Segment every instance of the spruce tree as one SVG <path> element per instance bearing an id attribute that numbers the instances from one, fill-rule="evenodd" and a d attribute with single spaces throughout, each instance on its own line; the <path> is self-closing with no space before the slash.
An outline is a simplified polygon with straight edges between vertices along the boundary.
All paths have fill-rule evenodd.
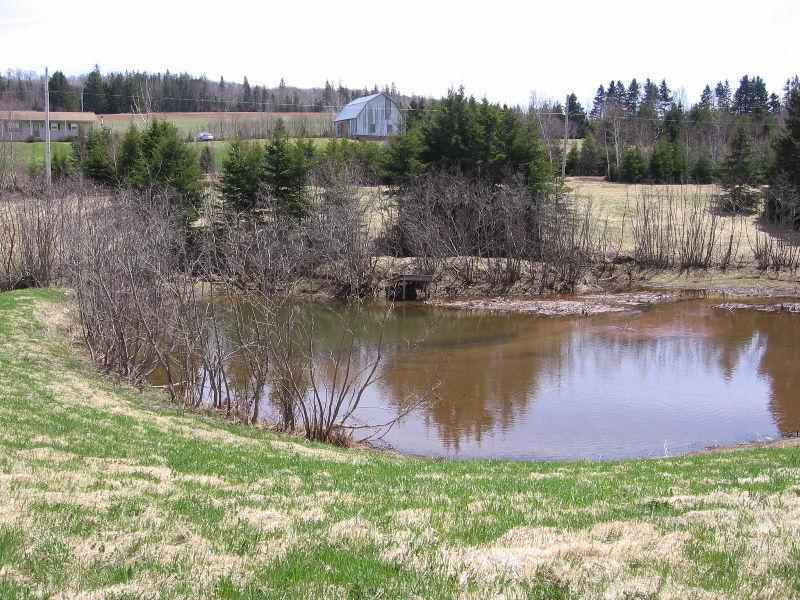
<path id="1" fill-rule="evenodd" d="M 665 115 L 670 108 L 673 102 L 671 91 L 667 85 L 666 80 L 662 80 L 658 89 L 658 104 L 659 114 Z"/>
<path id="2" fill-rule="evenodd" d="M 264 179 L 267 190 L 276 202 L 278 207 L 293 216 L 300 217 L 304 215 L 307 209 L 306 185 L 310 164 L 302 150 L 290 143 L 286 129 L 282 121 L 279 121 L 274 133 L 265 150 L 264 171 Z"/>
<path id="3" fill-rule="evenodd" d="M 699 106 L 702 110 L 709 111 L 713 108 L 713 94 L 711 89 L 709 85 L 706 85 L 701 94 Z"/>
<path id="4" fill-rule="evenodd" d="M 105 89 L 99 67 L 97 64 L 85 80 L 82 92 L 83 98 L 84 110 L 89 112 L 102 113 L 106 113 L 107 102 Z"/>
<path id="5" fill-rule="evenodd" d="M 251 142 L 235 139 L 230 143 L 225 161 L 223 163 L 220 190 L 227 211 L 238 213 L 250 211 L 255 208 L 261 187 L 265 179 L 264 150 L 258 141 Z"/>
<path id="6" fill-rule="evenodd" d="M 115 180 L 115 174 L 112 157 L 111 146 L 111 138 L 109 130 L 105 129 L 98 129 L 90 132 L 87 136 L 85 142 L 85 151 L 83 159 L 80 166 L 83 173 L 86 177 L 96 182 L 107 185 L 113 184 Z"/>
<path id="7" fill-rule="evenodd" d="M 626 149 L 623 153 L 620 177 L 625 183 L 640 183 L 646 178 L 647 172 L 647 163 L 640 149 L 636 147 Z"/>
<path id="8" fill-rule="evenodd" d="M 795 86 L 791 89 L 787 102 L 787 112 L 786 129 L 773 143 L 774 160 L 769 173 L 769 190 L 765 210 L 769 220 L 783 222 L 800 229 L 800 87 Z"/>
<path id="9" fill-rule="evenodd" d="M 578 138 L 582 138 L 585 136 L 587 124 L 587 116 L 575 93 L 572 93 L 568 96 L 567 107 L 569 114 L 569 120 L 570 126 L 574 131 L 574 137 Z"/>
<path id="10" fill-rule="evenodd" d="M 716 108 L 723 112 L 728 112 L 731 108 L 731 89 L 728 80 L 724 82 L 718 82 L 715 88 L 715 94 Z"/>
<path id="11" fill-rule="evenodd" d="M 571 143 L 567 154 L 566 167 L 566 175 L 579 175 L 580 157 L 580 152 L 577 143 Z"/>
<path id="12" fill-rule="evenodd" d="M 730 144 L 730 149 L 720 168 L 720 179 L 725 192 L 722 201 L 722 206 L 732 212 L 740 212 L 753 209 L 758 200 L 758 194 L 750 187 L 758 183 L 759 176 L 756 162 L 753 155 L 752 142 L 744 128 L 740 126 L 736 128 Z"/>
<path id="13" fill-rule="evenodd" d="M 635 78 L 631 80 L 626 92 L 626 107 L 631 114 L 636 114 L 639 106 L 641 92 L 641 88 L 637 80 Z"/>
<path id="14" fill-rule="evenodd" d="M 75 88 L 71 86 L 64 75 L 61 71 L 55 71 L 51 76 L 48 82 L 48 85 L 51 109 L 57 111 L 75 111 L 78 107 Z"/>

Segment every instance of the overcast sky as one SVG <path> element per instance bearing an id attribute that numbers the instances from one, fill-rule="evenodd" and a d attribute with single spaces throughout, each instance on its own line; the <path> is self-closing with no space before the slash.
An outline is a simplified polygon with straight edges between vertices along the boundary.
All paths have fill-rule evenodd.
<path id="1" fill-rule="evenodd" d="M 743 73 L 763 75 L 770 91 L 780 91 L 787 77 L 800 71 L 800 0 L 672 0 L 660 3 L 637 0 L 574 0 L 570 2 L 497 0 L 479 2 L 424 0 L 255 1 L 97 0 L 0 0 L 0 69 L 19 68 L 43 72 L 45 66 L 71 74 L 87 72 L 97 62 L 103 71 L 131 69 L 205 74 L 211 79 L 241 80 L 246 74 L 251 84 L 276 85 L 282 76 L 289 85 L 313 86 L 328 80 L 355 88 L 395 82 L 401 92 L 438 96 L 460 83 L 473 95 L 511 103 L 527 103 L 534 91 L 541 98 L 558 98 L 574 90 L 582 100 L 590 100 L 599 84 L 615 79 L 665 78 L 674 89 L 684 88 L 689 100 L 696 100 L 703 86 L 725 77 L 736 83 Z"/>

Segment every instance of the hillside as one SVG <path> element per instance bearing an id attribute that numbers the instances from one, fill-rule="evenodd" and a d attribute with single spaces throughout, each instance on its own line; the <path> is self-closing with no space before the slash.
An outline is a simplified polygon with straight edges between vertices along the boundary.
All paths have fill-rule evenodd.
<path id="1" fill-rule="evenodd" d="M 0 294 L 0 382 L 4 391 L 0 415 L 0 598 L 103 598 L 422 597 L 566 597 L 786 598 L 800 595 L 800 448 L 793 444 L 619 463 L 552 463 L 437 461 L 319 446 L 166 406 L 157 392 L 139 393 L 91 372 L 69 341 L 64 297 L 56 291 L 29 291 Z"/>

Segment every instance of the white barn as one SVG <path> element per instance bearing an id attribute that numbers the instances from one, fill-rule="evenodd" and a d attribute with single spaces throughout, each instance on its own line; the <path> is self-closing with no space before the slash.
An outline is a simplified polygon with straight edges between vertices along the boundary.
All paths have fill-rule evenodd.
<path id="1" fill-rule="evenodd" d="M 345 105 L 334 120 L 334 132 L 337 137 L 362 138 L 382 138 L 397 133 L 402 124 L 403 117 L 395 101 L 383 93 L 378 93 L 358 98 Z"/>

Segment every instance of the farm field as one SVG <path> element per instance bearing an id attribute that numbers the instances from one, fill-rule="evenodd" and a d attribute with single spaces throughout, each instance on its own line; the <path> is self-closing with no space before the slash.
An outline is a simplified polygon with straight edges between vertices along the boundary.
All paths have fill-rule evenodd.
<path id="1" fill-rule="evenodd" d="M 295 112 L 279 113 L 255 112 L 201 112 L 199 113 L 151 113 L 147 115 L 139 114 L 111 114 L 102 116 L 104 124 L 110 127 L 113 132 L 123 133 L 131 123 L 144 123 L 148 119 L 160 119 L 169 121 L 175 124 L 181 134 L 192 139 L 201 131 L 211 132 L 217 139 L 231 139 L 237 135 L 249 138 L 268 137 L 268 133 L 273 129 L 278 119 L 282 120 L 292 137 L 323 137 L 332 133 L 332 123 L 334 115 L 330 113 L 299 113 Z"/>
<path id="2" fill-rule="evenodd" d="M 322 446 L 252 428 L 246 428 L 165 405 L 157 392 L 141 393 L 95 374 L 70 347 L 64 295 L 57 291 L 31 290 L 0 294 L 0 380 L 5 396 L 0 418 L 0 596 L 9 598 L 58 597 L 263 598 L 354 597 L 483 597 L 494 596 L 547 598 L 642 597 L 709 598 L 797 597 L 800 592 L 800 448 L 790 440 L 773 447 L 623 462 L 575 462 L 437 461 Z"/>

